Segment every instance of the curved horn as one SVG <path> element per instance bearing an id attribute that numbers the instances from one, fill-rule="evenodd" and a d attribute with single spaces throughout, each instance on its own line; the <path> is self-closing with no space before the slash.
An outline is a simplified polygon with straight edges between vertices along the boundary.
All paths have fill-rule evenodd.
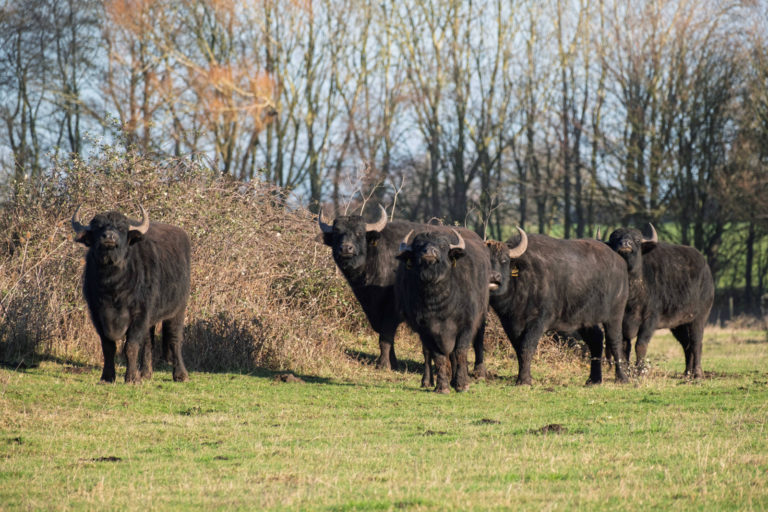
<path id="1" fill-rule="evenodd" d="M 454 229 L 451 230 L 454 232 L 458 239 L 458 244 L 454 245 L 455 244 L 450 244 L 449 246 L 449 250 L 456 249 L 465 249 L 465 242 L 462 236 Z"/>
<path id="2" fill-rule="evenodd" d="M 90 230 L 90 226 L 84 225 L 81 222 L 80 215 L 80 211 L 82 204 L 80 204 L 77 208 L 73 215 L 71 222 L 74 230 L 77 234 Z"/>
<path id="3" fill-rule="evenodd" d="M 320 209 L 318 216 L 318 223 L 320 228 L 323 233 L 331 233 L 332 231 L 332 226 L 324 222 L 324 218 L 323 216 L 322 209 Z"/>
<path id="4" fill-rule="evenodd" d="M 517 246 L 509 249 L 509 257 L 513 259 L 521 256 L 527 249 L 528 239 L 526 232 L 518 226 L 517 229 L 520 234 L 521 239 Z"/>
<path id="5" fill-rule="evenodd" d="M 652 224 L 649 221 L 649 225 L 651 229 L 652 235 L 650 239 L 648 239 L 644 237 L 643 238 L 642 242 L 645 243 L 658 243 L 658 236 L 656 231 Z"/>
<path id="6" fill-rule="evenodd" d="M 366 232 L 374 231 L 377 232 L 381 231 L 386 226 L 387 222 L 387 214 L 385 208 L 379 204 L 380 211 L 380 215 L 379 220 L 374 223 L 368 224 L 365 225 Z"/>
<path id="7" fill-rule="evenodd" d="M 414 231 L 412 228 L 406 235 L 402 241 L 399 246 L 398 252 L 401 253 L 410 250 L 410 245 L 408 244 L 408 240 L 413 233 Z"/>
<path id="8" fill-rule="evenodd" d="M 140 224 L 138 225 L 131 224 L 130 231 L 136 231 L 143 235 L 146 233 L 149 228 L 150 222 L 149 217 L 146 211 L 143 206 L 139 204 L 139 208 L 142 215 L 142 219 Z"/>

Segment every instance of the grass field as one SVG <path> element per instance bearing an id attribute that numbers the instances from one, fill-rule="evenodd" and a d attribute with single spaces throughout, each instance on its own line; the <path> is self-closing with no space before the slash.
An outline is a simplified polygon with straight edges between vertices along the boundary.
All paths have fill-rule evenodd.
<path id="1" fill-rule="evenodd" d="M 657 333 L 650 345 L 651 372 L 625 385 L 615 385 L 610 370 L 603 386 L 583 387 L 588 371 L 586 363 L 543 356 L 536 359 L 533 388 L 515 388 L 516 362 L 496 354 L 488 354 L 492 379 L 474 384 L 468 393 L 441 396 L 419 389 L 419 352 L 412 339 L 399 345 L 400 356 L 411 369 L 389 374 L 373 369 L 367 356 L 377 352 L 373 339 L 347 341 L 348 364 L 324 376 L 299 375 L 303 382 L 286 382 L 277 374 L 192 373 L 190 383 L 173 383 L 168 369 L 156 372 L 153 381 L 137 385 L 116 384 L 97 385 L 101 369 L 49 361 L 25 370 L 0 369 L 0 510 L 78 509 L 417 510 L 768 510 L 768 345 L 765 332 L 713 329 L 706 333 L 704 363 L 707 378 L 697 383 L 682 379 L 683 352 L 669 334 Z"/>

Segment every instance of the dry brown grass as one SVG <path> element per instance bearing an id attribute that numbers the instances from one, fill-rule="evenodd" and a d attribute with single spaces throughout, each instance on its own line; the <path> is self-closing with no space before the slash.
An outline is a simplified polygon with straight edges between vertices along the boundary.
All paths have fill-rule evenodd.
<path id="1" fill-rule="evenodd" d="M 138 202 L 145 206 L 152 219 L 184 227 L 193 244 L 192 293 L 187 311 L 184 356 L 191 369 L 211 371 L 250 371 L 258 368 L 312 370 L 319 360 L 339 352 L 336 341 L 341 333 L 360 332 L 366 322 L 342 278 L 338 276 L 326 249 L 315 241 L 317 230 L 308 211 L 287 209 L 278 189 L 259 183 L 244 184 L 212 173 L 186 161 L 151 162 L 133 155 L 118 155 L 109 147 L 98 158 L 53 170 L 50 177 L 37 185 L 21 184 L 14 200 L 2 205 L 0 224 L 0 362 L 25 365 L 42 356 L 89 364 L 101 364 L 101 346 L 90 322 L 80 287 L 85 248 L 72 242 L 71 216 L 77 205 L 83 203 L 83 218 L 108 209 L 136 216 Z"/>

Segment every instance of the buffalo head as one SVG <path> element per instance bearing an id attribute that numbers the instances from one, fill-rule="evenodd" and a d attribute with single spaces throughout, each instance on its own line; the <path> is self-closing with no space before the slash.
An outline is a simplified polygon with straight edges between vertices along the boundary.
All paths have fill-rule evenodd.
<path id="1" fill-rule="evenodd" d="M 321 212 L 318 217 L 318 224 L 322 231 L 324 244 L 331 247 L 334 260 L 342 270 L 360 269 L 364 266 L 369 246 L 376 246 L 380 237 L 380 233 L 385 227 L 387 223 L 386 209 L 379 205 L 380 213 L 379 219 L 373 223 L 366 223 L 361 215 L 350 215 L 337 217 L 330 225 L 326 223 Z"/>
<path id="2" fill-rule="evenodd" d="M 612 249 L 625 259 L 629 270 L 632 271 L 639 268 L 642 263 L 642 254 L 646 253 L 654 249 L 658 243 L 658 236 L 653 225 L 649 223 L 650 229 L 652 234 L 650 238 L 646 238 L 639 230 L 631 228 L 620 228 L 612 232 L 607 243 Z"/>
<path id="3" fill-rule="evenodd" d="M 465 241 L 456 230 L 452 230 L 456 239 L 456 244 L 448 234 L 431 231 L 419 233 L 409 242 L 414 230 L 411 230 L 404 238 L 399 247 L 397 258 L 405 263 L 407 270 L 417 272 L 421 280 L 427 282 L 437 282 L 447 275 L 457 260 L 465 255 Z"/>
<path id="4" fill-rule="evenodd" d="M 109 265 L 120 266 L 125 260 L 129 246 L 141 240 L 149 228 L 150 223 L 148 215 L 144 208 L 140 205 L 142 220 L 138 222 L 130 220 L 121 213 L 113 211 L 95 215 L 88 225 L 82 225 L 80 217 L 80 205 L 72 216 L 72 226 L 75 232 L 75 241 L 81 243 L 90 248 L 90 253 L 95 256 L 96 262 L 102 265 Z"/>
<path id="5" fill-rule="evenodd" d="M 492 295 L 500 295 L 506 293 L 511 279 L 517 277 L 518 268 L 515 264 L 515 260 L 523 255 L 527 249 L 528 243 L 527 233 L 518 226 L 519 240 L 515 243 L 508 241 L 505 243 L 490 240 L 485 243 L 489 250 L 491 267 L 489 288 Z"/>

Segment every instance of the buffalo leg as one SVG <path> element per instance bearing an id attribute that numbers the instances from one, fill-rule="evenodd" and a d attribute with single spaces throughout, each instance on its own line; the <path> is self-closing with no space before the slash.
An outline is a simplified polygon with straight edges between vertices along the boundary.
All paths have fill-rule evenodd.
<path id="1" fill-rule="evenodd" d="M 625 316 L 622 322 L 622 344 L 621 348 L 627 363 L 630 359 L 631 353 L 632 340 L 638 336 L 639 327 L 639 323 L 629 316 Z M 606 340 L 606 355 L 605 353 L 606 360 L 610 360 L 613 356 L 611 352 L 611 349 Z"/>
<path id="2" fill-rule="evenodd" d="M 453 354 L 454 354 L 453 360 L 456 362 L 453 368 L 453 386 L 457 392 L 463 392 L 469 389 L 468 354 L 468 348 L 461 348 L 457 347 Z"/>
<path id="3" fill-rule="evenodd" d="M 137 321 L 130 325 L 127 331 L 124 348 L 124 352 L 126 360 L 126 366 L 125 383 L 137 383 L 141 381 L 139 366 L 139 354 L 143 346 L 148 339 L 149 328 L 144 322 Z"/>
<path id="4" fill-rule="evenodd" d="M 690 337 L 689 328 L 690 324 L 684 324 L 670 329 L 672 333 L 681 345 L 684 351 L 686 363 L 685 376 L 692 376 L 693 362 L 693 352 L 690 347 Z"/>
<path id="5" fill-rule="evenodd" d="M 675 327 L 671 330 L 676 339 L 680 342 L 684 350 L 686 362 L 686 368 L 685 372 L 686 376 L 697 378 L 703 377 L 703 372 L 701 366 L 701 357 L 703 336 L 704 322 L 697 319 L 694 322 Z"/>
<path id="6" fill-rule="evenodd" d="M 626 359 L 623 358 L 622 331 L 622 327 L 621 320 L 617 322 L 605 322 L 603 325 L 605 332 L 605 336 L 615 361 L 615 367 L 616 381 L 623 383 L 628 381 L 627 377 L 624 370 L 624 366 L 626 366 Z M 602 379 L 600 381 L 594 382 L 588 382 L 594 384 L 599 383 Z M 593 378 L 591 374 L 590 380 Z"/>
<path id="7" fill-rule="evenodd" d="M 586 383 L 588 385 L 600 384 L 602 381 L 602 368 L 603 346 L 603 334 L 598 326 L 579 329 L 580 334 L 590 350 L 590 376 Z M 606 358 L 608 358 L 610 351 L 606 351 Z"/>
<path id="8" fill-rule="evenodd" d="M 531 362 L 536 351 L 539 340 L 544 330 L 544 322 L 541 317 L 539 320 L 525 329 L 520 337 L 515 340 L 513 344 L 518 360 L 519 368 L 518 376 L 516 382 L 517 385 L 532 385 L 531 368 Z"/>
<path id="9" fill-rule="evenodd" d="M 134 336 L 132 338 L 130 330 L 124 346 L 124 351 L 126 359 L 126 366 L 125 383 L 137 383 L 141 380 L 138 367 L 138 357 L 141 346 L 141 342 Z"/>
<path id="10" fill-rule="evenodd" d="M 183 382 L 188 380 L 188 373 L 185 367 L 182 356 L 183 326 L 184 313 L 183 311 L 173 318 L 163 321 L 162 328 L 164 344 L 166 339 L 172 354 L 173 372 L 173 380 L 179 382 Z"/>
<path id="11" fill-rule="evenodd" d="M 173 361 L 173 351 L 170 345 L 169 341 L 166 336 L 162 336 L 162 360 L 171 365 Z M 151 334 L 155 332 L 155 326 L 153 325 L 150 330 Z M 154 345 L 154 339 L 153 341 L 153 347 Z"/>
<path id="12" fill-rule="evenodd" d="M 380 355 L 376 365 L 377 368 L 382 369 L 390 369 L 394 370 L 397 369 L 397 361 L 394 346 L 394 341 L 395 331 L 390 332 L 385 332 L 379 333 L 379 337 Z"/>
<path id="13" fill-rule="evenodd" d="M 701 317 L 694 320 L 690 329 L 690 347 L 692 354 L 692 374 L 694 378 L 703 378 L 704 376 L 702 365 L 702 358 L 703 338 L 706 321 L 706 317 Z"/>
<path id="14" fill-rule="evenodd" d="M 648 346 L 654 331 L 653 325 L 649 323 L 645 323 L 640 327 L 635 346 L 635 360 L 637 368 L 642 372 L 646 370 L 647 366 L 646 361 Z M 629 356 L 627 356 L 627 360 L 629 363 Z"/>
<path id="15" fill-rule="evenodd" d="M 486 324 L 486 320 L 484 319 L 479 328 L 473 340 L 473 347 L 475 355 L 474 374 L 475 378 L 480 379 L 485 379 L 487 376 L 487 370 L 484 361 L 484 333 Z"/>
<path id="16" fill-rule="evenodd" d="M 429 388 L 434 386 L 434 375 L 432 372 L 432 359 L 433 361 L 432 352 L 422 343 L 422 350 L 424 358 L 424 370 L 422 378 L 421 387 L 425 388 Z"/>
<path id="17" fill-rule="evenodd" d="M 153 370 L 152 366 L 153 352 L 153 332 L 154 328 L 150 328 L 149 332 L 142 345 L 141 354 L 141 365 L 140 374 L 142 380 L 148 380 L 152 378 Z"/>
<path id="18" fill-rule="evenodd" d="M 452 351 L 449 356 L 449 360 L 451 365 L 451 380 L 450 385 L 455 388 L 456 384 L 457 372 L 458 368 L 457 355 L 457 351 Z"/>
<path id="19" fill-rule="evenodd" d="M 434 351 L 432 354 L 435 364 L 436 376 L 437 383 L 434 392 L 444 394 L 450 393 L 450 384 L 452 371 L 450 362 L 448 356 Z"/>
<path id="20" fill-rule="evenodd" d="M 101 335 L 101 340 L 104 362 L 103 371 L 100 380 L 104 382 L 114 382 L 116 378 L 115 366 L 116 342 Z"/>

